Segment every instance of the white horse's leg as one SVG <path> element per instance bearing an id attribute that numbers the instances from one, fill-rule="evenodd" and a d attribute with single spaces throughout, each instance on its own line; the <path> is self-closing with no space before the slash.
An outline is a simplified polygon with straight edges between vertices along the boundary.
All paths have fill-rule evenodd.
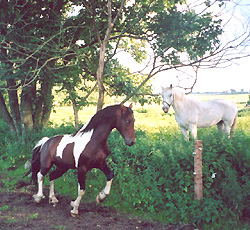
<path id="1" fill-rule="evenodd" d="M 197 138 L 197 126 L 195 125 L 190 125 L 191 135 L 195 141 Z"/>
<path id="2" fill-rule="evenodd" d="M 189 130 L 188 130 L 184 128 L 180 127 L 181 130 L 186 140 L 189 141 Z"/>
<path id="3" fill-rule="evenodd" d="M 217 123 L 217 126 L 218 130 L 222 132 L 224 129 L 224 122 L 223 121 L 219 121 L 221 122 Z"/>
<path id="4" fill-rule="evenodd" d="M 57 202 L 58 204 L 58 201 L 56 197 L 55 198 L 54 187 L 54 181 L 56 180 L 52 180 L 51 182 L 50 180 L 50 188 L 49 199 L 49 203 L 52 203 L 54 207 L 56 204 Z"/>
<path id="5" fill-rule="evenodd" d="M 80 187 L 79 183 L 78 186 L 78 195 L 75 201 L 71 201 L 70 205 L 71 205 L 72 208 L 73 206 L 73 210 L 71 210 L 71 214 L 72 216 L 77 215 L 78 215 L 78 210 L 80 203 L 81 200 L 83 195 L 85 194 L 85 190 L 81 190 Z"/>
<path id="6" fill-rule="evenodd" d="M 106 196 L 110 194 L 110 192 L 112 181 L 114 179 L 109 180 L 111 181 L 107 181 L 105 188 L 97 195 L 96 200 L 99 205 L 106 197 Z"/>
<path id="7" fill-rule="evenodd" d="M 231 126 L 228 122 L 224 121 L 224 130 L 226 135 L 227 133 L 227 137 L 230 138 L 230 136 Z"/>
<path id="8" fill-rule="evenodd" d="M 34 200 L 37 204 L 38 203 L 40 202 L 42 197 L 43 197 L 43 181 L 44 177 L 39 171 L 37 175 L 38 185 L 38 193 L 33 195 Z"/>

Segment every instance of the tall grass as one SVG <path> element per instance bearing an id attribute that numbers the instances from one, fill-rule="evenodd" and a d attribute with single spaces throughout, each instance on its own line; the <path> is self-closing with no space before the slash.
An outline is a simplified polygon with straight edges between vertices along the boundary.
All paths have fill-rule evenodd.
<path id="1" fill-rule="evenodd" d="M 127 147 L 118 131 L 112 131 L 108 141 L 112 153 L 107 160 L 115 174 L 110 196 L 106 199 L 105 204 L 124 210 L 140 214 L 165 223 L 192 223 L 196 228 L 213 229 L 235 229 L 243 221 L 247 221 L 250 215 L 250 199 L 249 195 L 250 187 L 250 118 L 247 112 L 238 118 L 237 129 L 234 139 L 229 140 L 218 133 L 215 127 L 198 130 L 198 138 L 203 141 L 203 197 L 201 203 L 193 199 L 194 195 L 193 174 L 193 157 L 194 145 L 192 141 L 186 143 L 174 118 L 173 110 L 168 114 L 162 113 L 160 105 L 154 105 L 141 107 L 137 105 L 134 109 L 134 113 L 136 121 L 136 144 L 131 147 Z M 8 177 L 19 179 L 25 172 L 23 166 L 26 160 L 31 158 L 31 151 L 36 142 L 43 136 L 52 136 L 59 133 L 71 133 L 75 132 L 72 119 L 62 120 L 70 113 L 58 107 L 57 116 L 52 115 L 52 125 L 42 131 L 28 135 L 23 142 L 19 142 L 7 132 L 0 132 L 0 161 L 2 171 L 8 170 Z M 86 191 L 83 200 L 95 200 L 95 196 L 103 189 L 106 183 L 106 178 L 99 170 L 94 169 L 87 174 Z M 77 178 L 76 171 L 72 170 L 56 181 L 55 185 L 57 194 L 69 195 L 74 199 L 77 195 Z M 89 107 L 79 114 L 82 123 L 87 122 L 95 112 L 95 108 Z M 0 130 L 6 130 L 6 125 L 0 121 Z M 15 182 L 3 181 L 13 187 Z M 45 184 L 49 185 L 47 179 Z"/>

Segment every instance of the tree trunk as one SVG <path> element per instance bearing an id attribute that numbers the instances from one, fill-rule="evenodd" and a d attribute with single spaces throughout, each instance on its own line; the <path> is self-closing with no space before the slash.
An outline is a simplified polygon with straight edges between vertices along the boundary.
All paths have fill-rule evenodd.
<path id="1" fill-rule="evenodd" d="M 1 92 L 0 93 L 0 117 L 2 117 L 2 118 L 7 124 L 11 132 L 14 133 L 16 132 L 15 126 L 12 118 L 6 106 L 4 98 Z"/>
<path id="2" fill-rule="evenodd" d="M 116 21 L 119 17 L 122 11 L 125 1 L 126 0 L 122 0 L 120 7 L 116 16 L 113 20 L 112 22 L 112 19 L 111 0 L 108 0 L 108 26 L 103 42 L 101 42 L 100 36 L 99 36 L 96 25 L 95 21 L 94 19 L 94 24 L 95 28 L 99 43 L 100 43 L 100 50 L 99 63 L 97 73 L 97 79 L 99 91 L 99 96 L 98 100 L 97 111 L 101 110 L 103 106 L 104 102 L 104 93 L 105 89 L 104 88 L 102 75 L 103 75 L 104 66 L 105 52 L 108 41 L 113 27 Z"/>
<path id="3" fill-rule="evenodd" d="M 99 90 L 99 94 L 97 107 L 97 111 L 101 110 L 103 106 L 104 102 L 104 94 L 105 88 L 104 90 L 103 80 L 102 76 L 104 68 L 104 64 L 105 52 L 107 41 L 105 43 L 105 40 L 103 44 L 101 44 L 100 54 L 99 61 L 99 63 L 97 73 L 97 81 Z"/>
<path id="4" fill-rule="evenodd" d="M 48 77 L 46 77 L 44 82 L 42 83 L 42 87 L 41 91 L 43 100 L 43 105 L 42 116 L 41 123 L 42 127 L 48 126 L 47 125 L 50 117 L 53 101 L 52 90 L 54 82 L 52 78 Z"/>
<path id="5" fill-rule="evenodd" d="M 72 103 L 74 115 L 75 124 L 75 128 L 78 129 L 79 120 L 78 111 L 80 110 L 77 109 L 76 100 L 72 100 Z"/>
<path id="6" fill-rule="evenodd" d="M 18 136 L 22 136 L 21 125 L 21 117 L 19 107 L 18 97 L 17 93 L 17 89 L 15 81 L 16 80 L 12 79 L 13 78 L 7 80 L 7 84 L 8 92 L 9 102 L 12 118 L 15 126 L 16 132 Z"/>
<path id="7" fill-rule="evenodd" d="M 63 84 L 67 91 L 69 95 L 69 98 L 72 104 L 74 114 L 75 128 L 79 129 L 78 128 L 79 120 L 78 113 L 79 109 L 77 108 L 77 104 L 74 92 L 74 85 L 72 88 L 72 85 L 68 82 L 63 82 Z"/>
<path id="8" fill-rule="evenodd" d="M 41 125 L 42 116 L 43 100 L 42 94 L 41 91 L 43 90 L 40 90 L 36 89 L 36 93 L 35 108 L 33 114 L 34 129 L 35 128 L 42 128 Z"/>
<path id="9" fill-rule="evenodd" d="M 30 130 L 32 129 L 34 125 L 33 120 L 33 100 L 35 97 L 35 95 L 34 84 L 32 85 L 30 85 L 23 87 L 21 94 L 21 113 L 22 123 L 23 133 L 28 130 Z"/>

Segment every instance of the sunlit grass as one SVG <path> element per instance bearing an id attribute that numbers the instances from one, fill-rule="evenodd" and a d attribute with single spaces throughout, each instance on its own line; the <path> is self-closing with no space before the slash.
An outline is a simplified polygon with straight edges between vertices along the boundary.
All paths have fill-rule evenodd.
<path id="1" fill-rule="evenodd" d="M 244 108 L 245 105 L 248 100 L 248 94 L 233 94 L 227 95 L 221 94 L 223 95 L 211 94 L 192 94 L 192 97 L 194 97 L 198 99 L 199 100 L 203 101 L 215 99 L 219 98 L 220 99 L 225 99 L 230 100 L 236 103 L 237 107 L 240 109 Z"/>
<path id="2" fill-rule="evenodd" d="M 142 106 L 138 103 L 133 106 L 134 116 L 136 120 L 135 125 L 136 130 L 140 130 L 139 129 L 150 132 L 156 132 L 161 129 L 175 129 L 179 130 L 178 124 L 175 120 L 174 111 L 172 107 L 170 108 L 169 113 L 165 114 L 162 110 L 162 105 L 155 104 Z M 54 124 L 59 125 L 63 123 L 70 123 L 74 124 L 74 120 L 73 111 L 72 107 L 60 106 L 56 106 L 52 114 L 51 113 L 50 121 Z M 222 98 L 234 101 L 239 109 L 244 107 L 248 99 L 248 94 L 224 95 L 215 95 L 199 94 L 191 95 L 199 100 L 208 100 L 218 98 Z M 96 112 L 96 106 L 88 106 L 90 107 L 85 107 L 79 111 L 79 122 L 83 124 L 89 121 Z M 245 130 L 250 133 L 250 117 L 238 117 L 237 124 L 237 128 L 241 130 Z M 125 104 L 128 105 L 129 103 Z"/>

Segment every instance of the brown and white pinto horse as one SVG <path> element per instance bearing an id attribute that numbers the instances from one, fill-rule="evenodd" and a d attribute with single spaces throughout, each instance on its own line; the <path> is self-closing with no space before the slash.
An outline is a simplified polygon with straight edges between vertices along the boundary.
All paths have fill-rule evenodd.
<path id="1" fill-rule="evenodd" d="M 55 205 L 58 201 L 54 193 L 54 181 L 65 173 L 69 169 L 78 169 L 78 196 L 75 201 L 71 202 L 72 209 L 70 214 L 74 216 L 78 214 L 78 209 L 81 199 L 85 192 L 85 179 L 87 172 L 93 168 L 98 168 L 104 173 L 107 179 L 107 183 L 105 187 L 97 196 L 96 201 L 99 203 L 103 201 L 110 192 L 111 185 L 114 175 L 113 173 L 107 164 L 106 159 L 110 152 L 107 142 L 108 137 L 112 129 L 116 128 L 125 140 L 126 145 L 131 146 L 135 143 L 134 118 L 132 109 L 132 104 L 128 107 L 121 104 L 107 107 L 99 111 L 93 116 L 89 122 L 73 135 L 59 135 L 48 138 L 44 138 L 40 140 L 33 150 L 32 166 L 31 169 L 33 179 L 38 181 L 38 194 L 33 195 L 35 202 L 39 203 L 43 195 L 43 181 L 44 177 L 49 171 L 53 165 L 56 165 L 56 169 L 50 173 L 50 185 L 49 202 Z"/>

